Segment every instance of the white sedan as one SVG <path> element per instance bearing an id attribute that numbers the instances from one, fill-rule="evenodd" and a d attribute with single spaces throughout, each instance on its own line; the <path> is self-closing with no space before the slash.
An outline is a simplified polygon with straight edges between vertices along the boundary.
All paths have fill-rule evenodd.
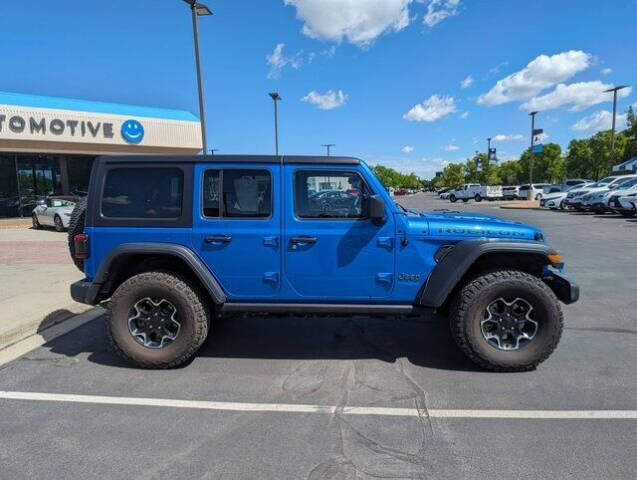
<path id="1" fill-rule="evenodd" d="M 71 214 L 75 205 L 75 199 L 55 197 L 50 197 L 39 202 L 32 212 L 32 216 L 33 228 L 39 229 L 42 226 L 54 226 L 56 231 L 61 232 L 68 228 Z"/>
<path id="2" fill-rule="evenodd" d="M 545 198 L 540 199 L 540 207 L 543 207 L 551 209 L 557 209 L 564 210 L 566 206 L 565 201 L 567 195 L 570 190 L 574 190 L 580 188 L 584 188 L 592 185 L 595 183 L 588 183 L 586 184 L 579 184 L 571 186 L 567 190 L 559 192 L 550 193 L 545 195 Z"/>

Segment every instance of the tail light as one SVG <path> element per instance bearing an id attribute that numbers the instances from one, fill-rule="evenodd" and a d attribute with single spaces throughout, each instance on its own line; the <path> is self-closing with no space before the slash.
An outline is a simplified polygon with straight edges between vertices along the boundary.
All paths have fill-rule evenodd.
<path id="1" fill-rule="evenodd" d="M 84 233 L 79 233 L 73 236 L 74 248 L 74 257 L 77 259 L 87 259 L 89 256 L 89 236 Z"/>

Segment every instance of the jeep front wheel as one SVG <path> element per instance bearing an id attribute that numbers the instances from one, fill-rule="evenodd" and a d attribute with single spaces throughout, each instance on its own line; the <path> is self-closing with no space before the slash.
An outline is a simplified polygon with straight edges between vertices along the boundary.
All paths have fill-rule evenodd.
<path id="1" fill-rule="evenodd" d="M 182 277 L 164 272 L 147 272 L 133 276 L 121 284 L 113 294 L 107 311 L 106 320 L 107 335 L 114 349 L 124 358 L 137 366 L 144 368 L 172 368 L 184 363 L 194 355 L 206 338 L 208 332 L 210 315 L 206 300 L 196 287 Z"/>
<path id="2" fill-rule="evenodd" d="M 486 369 L 494 371 L 525 371 L 535 369 L 538 364 L 547 359 L 556 347 L 560 339 L 563 327 L 563 318 L 558 299 L 549 287 L 541 280 L 525 272 L 513 270 L 499 270 L 478 276 L 461 289 L 451 308 L 450 319 L 452 334 L 460 348 L 472 361 Z"/>
<path id="3" fill-rule="evenodd" d="M 457 201 L 457 197 L 453 194 L 451 194 L 449 198 L 449 199 L 451 203 L 455 203 Z"/>

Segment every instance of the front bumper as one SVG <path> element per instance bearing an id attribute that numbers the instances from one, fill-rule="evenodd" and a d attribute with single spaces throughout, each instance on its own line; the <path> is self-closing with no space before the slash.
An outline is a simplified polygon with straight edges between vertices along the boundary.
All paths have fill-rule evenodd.
<path id="1" fill-rule="evenodd" d="M 98 297 L 101 288 L 101 284 L 97 284 L 91 281 L 85 279 L 72 283 L 70 289 L 71 297 L 77 302 L 91 305 L 95 305 L 99 303 Z"/>
<path id="2" fill-rule="evenodd" d="M 576 302 L 579 298 L 580 293 L 579 286 L 555 268 L 547 266 L 544 272 L 543 279 L 555 293 L 559 300 L 566 304 L 571 304 Z"/>

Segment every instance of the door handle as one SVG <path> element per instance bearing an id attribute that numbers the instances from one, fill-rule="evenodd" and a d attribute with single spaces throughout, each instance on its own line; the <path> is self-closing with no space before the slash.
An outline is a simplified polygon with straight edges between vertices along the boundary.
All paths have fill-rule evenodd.
<path id="1" fill-rule="evenodd" d="M 204 237 L 204 241 L 207 243 L 229 243 L 232 241 L 232 237 L 228 235 L 211 235 L 213 236 L 208 236 Z"/>
<path id="2" fill-rule="evenodd" d="M 298 236 L 296 237 L 291 237 L 290 240 L 293 245 L 304 244 L 314 244 L 318 241 L 316 237 L 308 236 Z"/>

